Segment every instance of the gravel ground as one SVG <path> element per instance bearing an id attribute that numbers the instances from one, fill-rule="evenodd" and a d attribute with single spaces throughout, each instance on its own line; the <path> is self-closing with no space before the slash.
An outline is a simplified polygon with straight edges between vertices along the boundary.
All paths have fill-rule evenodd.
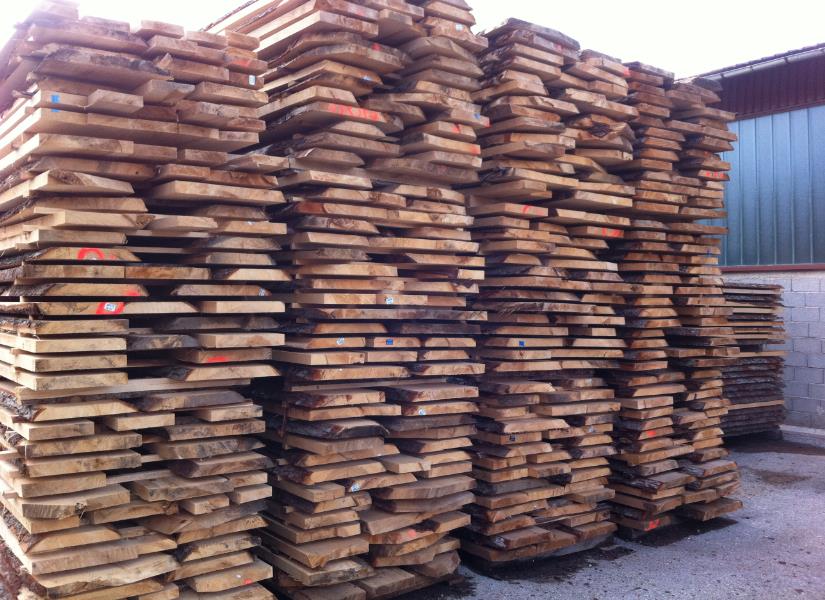
<path id="1" fill-rule="evenodd" d="M 462 565 L 460 571 L 467 581 L 451 587 L 444 584 L 406 596 L 404 600 L 523 600 L 534 599 L 575 600 L 719 600 L 742 599 L 754 600 L 825 599 L 825 449 L 760 439 L 733 441 L 729 446 L 742 471 L 743 485 L 739 495 L 746 507 L 733 515 L 704 524 L 673 527 L 632 542 L 617 539 L 614 543 L 584 553 L 480 573 Z"/>

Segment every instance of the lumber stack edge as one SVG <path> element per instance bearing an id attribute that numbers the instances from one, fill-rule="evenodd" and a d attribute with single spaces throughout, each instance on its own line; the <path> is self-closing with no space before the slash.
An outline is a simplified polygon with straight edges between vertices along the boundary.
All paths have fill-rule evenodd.
<path id="1" fill-rule="evenodd" d="M 44 0 L 18 28 L 0 53 L 8 59 L 0 77 L 0 527 L 2 584 L 29 597 L 75 599 L 368 600 L 393 597 L 454 578 L 461 558 L 489 567 L 588 549 L 618 532 L 636 537 L 686 518 L 703 521 L 737 511 L 739 476 L 722 436 L 775 428 L 782 418 L 781 375 L 781 288 L 724 282 L 717 262 L 724 228 L 706 222 L 724 217 L 723 186 L 731 166 L 718 156 L 735 142 L 713 81 L 679 81 L 663 69 L 585 49 L 563 32 L 513 18 L 480 35 L 465 0 L 252 0 L 199 32 L 158 21 L 128 24 L 80 15 L 70 0 Z"/>

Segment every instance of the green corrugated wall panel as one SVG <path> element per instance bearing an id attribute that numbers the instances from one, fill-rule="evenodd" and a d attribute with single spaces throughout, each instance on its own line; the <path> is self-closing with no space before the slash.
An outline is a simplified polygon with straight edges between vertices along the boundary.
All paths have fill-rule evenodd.
<path id="1" fill-rule="evenodd" d="M 723 158 L 732 163 L 731 178 L 726 187 L 725 199 L 728 216 L 725 223 L 730 230 L 723 243 L 722 265 L 757 265 L 825 263 L 825 105 L 803 109 L 734 122 L 730 126 L 739 138 L 734 144 L 734 150 L 723 154 Z"/>

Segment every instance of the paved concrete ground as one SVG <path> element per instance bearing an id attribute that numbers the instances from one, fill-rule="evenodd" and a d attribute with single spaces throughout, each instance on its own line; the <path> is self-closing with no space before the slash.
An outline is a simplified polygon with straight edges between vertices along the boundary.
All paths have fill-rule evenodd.
<path id="1" fill-rule="evenodd" d="M 682 526 L 650 535 L 636 542 L 619 540 L 608 546 L 572 556 L 526 564 L 493 572 L 478 573 L 463 565 L 460 572 L 467 578 L 465 584 L 449 587 L 444 584 L 406 596 L 405 600 L 521 600 L 535 599 L 570 600 L 719 600 L 742 599 L 754 600 L 825 599 L 825 449 L 762 439 L 735 441 L 729 444 L 743 476 L 743 488 L 739 495 L 746 507 L 729 518 L 721 518 L 707 524 Z"/>

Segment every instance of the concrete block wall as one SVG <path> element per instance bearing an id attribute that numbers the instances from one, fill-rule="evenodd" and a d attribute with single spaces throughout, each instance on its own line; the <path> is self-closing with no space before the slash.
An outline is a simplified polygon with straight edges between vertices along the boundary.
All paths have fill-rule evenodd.
<path id="1" fill-rule="evenodd" d="M 779 284 L 783 287 L 784 316 L 787 340 L 782 347 L 787 352 L 784 375 L 787 415 L 786 424 L 825 429 L 825 271 L 777 271 L 773 272 L 749 272 L 725 273 L 725 278 L 736 282 Z"/>

